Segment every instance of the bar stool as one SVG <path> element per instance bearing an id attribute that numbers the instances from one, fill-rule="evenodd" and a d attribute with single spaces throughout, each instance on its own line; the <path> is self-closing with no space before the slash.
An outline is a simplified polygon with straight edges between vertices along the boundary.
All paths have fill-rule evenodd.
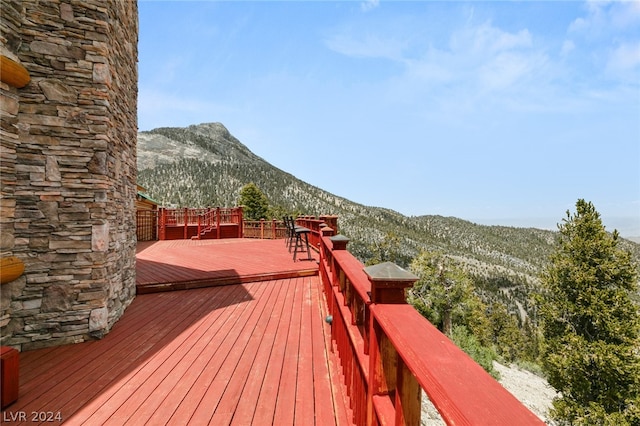
<path id="1" fill-rule="evenodd" d="M 295 246 L 294 250 L 293 259 L 295 262 L 298 251 L 303 252 L 305 251 L 305 247 L 306 245 L 307 260 L 314 260 L 311 256 L 309 244 L 308 239 L 308 234 L 311 232 L 310 229 L 303 227 L 296 227 L 294 233 L 295 231 Z M 304 245 L 303 242 L 303 237 L 304 239 Z"/>
<path id="2" fill-rule="evenodd" d="M 287 216 L 283 216 L 283 221 L 285 228 L 285 247 L 289 247 L 292 236 L 292 227 L 290 226 L 289 217 Z"/>
<path id="3" fill-rule="evenodd" d="M 299 227 L 295 224 L 295 220 L 290 216 L 284 216 L 284 220 L 287 231 L 287 236 L 285 242 L 286 247 L 291 251 L 295 242 L 296 236 L 295 230 Z"/>

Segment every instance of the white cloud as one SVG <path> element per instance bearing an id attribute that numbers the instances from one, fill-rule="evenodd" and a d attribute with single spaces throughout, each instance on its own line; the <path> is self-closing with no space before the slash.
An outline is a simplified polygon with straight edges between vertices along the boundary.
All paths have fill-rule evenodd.
<path id="1" fill-rule="evenodd" d="M 590 24 L 587 20 L 581 17 L 580 17 L 578 18 L 577 18 L 569 25 L 568 32 L 571 33 L 581 32 L 585 31 L 589 28 Z"/>
<path id="2" fill-rule="evenodd" d="M 570 53 L 576 48 L 575 43 L 571 40 L 565 40 L 563 43 L 561 50 L 561 56 L 566 56 Z"/>
<path id="3" fill-rule="evenodd" d="M 380 2 L 379 0 L 366 0 L 362 2 L 361 3 L 361 9 L 366 12 L 367 12 L 378 7 Z"/>
<path id="4" fill-rule="evenodd" d="M 625 31 L 640 23 L 640 2 L 636 1 L 613 1 L 591 0 L 586 2 L 586 16 L 577 18 L 569 25 L 568 32 L 582 34 L 589 37 L 599 37 L 603 35 Z"/>
<path id="5" fill-rule="evenodd" d="M 640 41 L 621 44 L 610 52 L 606 67 L 606 72 L 611 75 L 625 77 L 627 73 L 637 71 L 640 66 Z"/>
<path id="6" fill-rule="evenodd" d="M 480 85 L 485 91 L 491 91 L 505 89 L 513 86 L 530 74 L 535 65 L 528 56 L 509 53 L 502 53 L 481 66 L 478 74 Z"/>
<path id="7" fill-rule="evenodd" d="M 528 48 L 532 46 L 532 36 L 526 28 L 515 33 L 511 33 L 503 31 L 493 26 L 489 23 L 486 23 L 475 27 L 470 26 L 454 34 L 451 39 L 450 46 L 453 51 L 465 51 L 469 53 L 475 53 L 483 55 L 515 49 Z"/>
<path id="8" fill-rule="evenodd" d="M 326 40 L 325 44 L 332 50 L 347 56 L 366 58 L 384 58 L 393 60 L 402 61 L 403 53 L 407 46 L 407 42 L 402 40 L 391 38 L 384 38 L 376 34 L 368 33 L 361 36 L 352 36 L 351 34 L 341 33 L 333 36 Z"/>
<path id="9" fill-rule="evenodd" d="M 451 35 L 447 48 L 439 50 L 433 48 L 419 61 L 411 62 L 411 74 L 422 76 L 433 84 L 444 83 L 462 88 L 477 95 L 487 94 L 491 92 L 510 90 L 522 86 L 521 81 L 529 82 L 533 77 L 543 78 L 547 61 L 545 55 L 534 48 L 532 34 L 526 29 L 515 32 L 504 31 L 488 23 L 477 26 L 467 26 Z"/>
<path id="10" fill-rule="evenodd" d="M 430 82 L 433 85 L 447 83 L 452 81 L 457 78 L 458 72 L 456 72 L 456 67 L 451 66 L 454 59 L 450 53 L 431 49 L 423 59 L 406 62 L 408 65 L 408 73 L 421 80 Z"/>
<path id="11" fill-rule="evenodd" d="M 607 17 L 610 27 L 619 30 L 626 30 L 640 23 L 640 2 L 636 0 L 630 1 L 613 2 L 609 10 Z"/>
<path id="12" fill-rule="evenodd" d="M 571 51 L 576 51 L 571 55 L 577 60 L 582 57 L 584 64 L 588 61 L 589 65 L 580 71 L 589 72 L 594 76 L 611 81 L 617 81 L 622 84 L 633 84 L 637 86 L 640 61 L 640 1 L 599 1 L 591 0 L 586 3 L 586 10 L 584 15 L 575 19 L 568 27 L 568 33 L 572 41 Z M 561 53 L 567 53 L 564 45 Z"/>
<path id="13" fill-rule="evenodd" d="M 585 44 L 581 35 L 574 34 L 554 46 L 543 34 L 534 34 L 529 28 L 503 29 L 489 21 L 474 25 L 470 19 L 446 36 L 431 37 L 423 35 L 413 38 L 399 31 L 389 38 L 388 33 L 346 30 L 326 41 L 326 45 L 335 51 L 348 56 L 364 58 L 385 58 L 401 65 L 395 75 L 389 78 L 385 92 L 389 101 L 406 103 L 429 99 L 431 113 L 441 108 L 450 112 L 462 107 L 468 114 L 494 107 L 511 111 L 552 112 L 580 111 L 593 107 L 596 97 L 621 95 L 619 88 L 599 86 L 594 63 L 599 60 L 601 65 L 596 65 L 602 73 L 606 58 L 608 79 L 623 77 L 628 82 L 635 76 L 636 82 L 640 63 L 640 42 L 612 44 L 610 39 L 605 48 L 618 47 L 612 51 L 597 51 Z M 596 17 L 603 14 L 601 4 L 594 4 L 589 16 Z M 592 21 L 585 19 L 573 21 L 591 25 Z M 607 16 L 613 16 L 613 12 L 606 8 Z"/>

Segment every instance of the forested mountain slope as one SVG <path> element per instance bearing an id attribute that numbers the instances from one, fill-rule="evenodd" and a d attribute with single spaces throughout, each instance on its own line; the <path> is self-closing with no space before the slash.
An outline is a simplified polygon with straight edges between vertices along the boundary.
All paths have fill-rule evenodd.
<path id="1" fill-rule="evenodd" d="M 138 182 L 147 189 L 150 195 L 164 205 L 196 207 L 236 205 L 240 189 L 249 182 L 255 183 L 269 199 L 271 205 L 279 207 L 284 211 L 315 215 L 338 215 L 342 234 L 350 238 L 349 249 L 365 263 L 371 259 L 392 260 L 405 267 L 421 249 L 438 250 L 461 261 L 473 276 L 485 298 L 500 298 L 514 311 L 528 310 L 530 293 L 537 283 L 537 278 L 553 247 L 555 232 L 537 229 L 479 225 L 452 217 L 430 216 L 408 217 L 389 209 L 365 206 L 332 194 L 302 181 L 290 174 L 273 166 L 254 154 L 219 123 L 207 123 L 183 128 L 160 128 L 138 134 Z M 633 251 L 636 260 L 640 259 L 640 245 L 624 240 L 624 246 Z M 559 222 L 565 213 L 558 212 Z"/>

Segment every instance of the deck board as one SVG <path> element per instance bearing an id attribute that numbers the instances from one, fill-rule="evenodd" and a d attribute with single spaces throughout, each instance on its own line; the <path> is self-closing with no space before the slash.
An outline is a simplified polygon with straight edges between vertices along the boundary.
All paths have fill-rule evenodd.
<path id="1" fill-rule="evenodd" d="M 295 405 L 295 415 L 294 424 L 306 425 L 314 423 L 314 403 L 313 358 L 313 348 L 311 316 L 312 301 L 310 288 L 305 288 L 302 300 L 302 306 L 297 365 L 298 374 L 297 381 Z"/>
<path id="2" fill-rule="evenodd" d="M 313 381 L 316 385 L 314 388 L 314 404 L 319 407 L 334 406 L 331 389 L 331 378 L 329 362 L 329 356 L 326 351 L 325 338 L 325 326 L 329 327 L 324 320 L 321 299 L 322 295 L 318 287 L 311 287 L 311 299 L 313 303 L 311 304 L 310 331 L 311 341 L 313 353 L 312 355 L 313 365 Z M 321 411 L 316 413 L 317 417 L 316 423 L 319 425 L 334 425 L 339 422 L 336 419 L 337 415 L 334 408 L 334 412 Z M 346 420 L 346 415 L 343 420 Z"/>
<path id="3" fill-rule="evenodd" d="M 254 361 L 265 334 L 271 316 L 271 312 L 267 312 L 276 302 L 276 298 L 280 289 L 273 285 L 274 289 L 263 309 L 264 315 L 260 315 L 252 330 L 248 330 L 250 333 L 243 349 L 238 351 L 238 360 L 233 367 L 234 369 L 230 379 L 226 381 L 226 387 L 212 416 L 209 422 L 210 425 L 226 424 L 230 424 L 233 417 L 241 395 L 247 382 L 247 378 L 252 370 Z"/>
<path id="4" fill-rule="evenodd" d="M 295 412 L 295 396 L 297 375 L 298 371 L 297 364 L 297 356 L 299 347 L 300 323 L 302 303 L 302 291 L 299 286 L 295 286 L 295 292 L 293 306 L 287 337 L 285 341 L 285 351 L 283 355 L 280 383 L 277 394 L 275 409 L 273 420 L 273 424 L 293 424 Z"/>
<path id="5" fill-rule="evenodd" d="M 232 420 L 232 424 L 239 425 L 251 424 L 254 418 L 255 409 L 258 404 L 259 397 L 265 383 L 264 379 L 272 356 L 275 354 L 274 347 L 277 343 L 276 339 L 279 328 L 283 326 L 283 323 L 286 294 L 290 287 L 281 282 L 277 303 L 273 306 L 273 310 L 266 328 L 260 345 L 255 354 L 255 358 L 252 365 L 241 394 L 238 399 L 235 409 L 235 414 Z M 274 341 L 274 345 L 269 343 Z"/>
<path id="6" fill-rule="evenodd" d="M 247 306 L 237 306 L 233 312 L 228 312 L 228 315 L 221 315 L 214 334 L 208 339 L 203 337 L 205 344 L 198 353 L 199 348 L 192 352 L 195 359 L 188 365 L 181 378 L 176 378 L 176 383 L 164 398 L 163 402 L 150 417 L 150 424 L 157 424 L 165 419 L 173 419 L 174 424 L 184 418 L 189 418 L 201 399 L 194 397 L 194 385 L 197 389 L 204 371 L 216 368 L 215 360 L 222 358 L 221 342 L 233 335 L 233 330 Z"/>
<path id="7" fill-rule="evenodd" d="M 138 295 L 109 333 L 102 340 L 20 353 L 20 398 L 2 414 L 12 419 L 11 413 L 48 411 L 59 412 L 67 425 L 171 424 L 254 425 L 351 425 L 350 419 L 329 338 L 329 326 L 323 320 L 327 312 L 318 275 L 302 275 L 222 286 L 200 286 L 187 290 Z M 233 277 L 256 274 L 260 246 L 253 241 L 235 240 L 235 244 L 223 243 L 170 241 L 167 245 L 141 247 L 147 258 L 166 259 L 165 270 L 174 272 L 166 275 L 151 268 L 138 276 L 144 280 L 161 275 L 164 281 L 184 278 L 198 266 L 212 277 L 233 269 Z M 262 245 L 262 260 L 269 275 L 318 267 L 314 262 L 294 261 L 281 240 Z M 165 255 L 182 247 L 201 247 L 209 258 L 207 266 L 198 265 L 197 256 Z M 241 246 L 246 247 L 251 255 L 248 261 L 242 256 Z M 151 264 L 138 261 L 143 270 Z"/>
<path id="8" fill-rule="evenodd" d="M 241 312 L 241 307 L 236 305 L 226 316 L 218 315 L 215 322 L 211 324 L 210 329 L 212 334 L 210 339 L 202 338 L 189 353 L 189 357 L 180 364 L 180 369 L 174 372 L 154 397 L 146 402 L 140 413 L 142 417 L 146 416 L 147 410 L 149 410 L 149 423 L 158 424 L 164 419 L 170 419 L 175 413 L 177 402 L 185 402 L 185 406 L 189 406 L 189 400 L 185 398 L 189 391 L 211 359 L 216 356 L 217 351 L 215 342 L 222 340 L 234 327 Z"/>
<path id="9" fill-rule="evenodd" d="M 101 356 L 96 360 L 100 365 L 94 370 L 87 368 L 83 377 L 82 384 L 66 391 L 69 397 L 62 409 L 77 413 L 80 417 L 85 416 L 94 416 L 102 404 L 110 410 L 114 410 L 117 406 L 119 400 L 111 398 L 126 384 L 130 377 L 149 363 L 154 355 L 161 350 L 179 334 L 200 311 L 194 309 L 189 315 L 185 315 L 188 309 L 198 306 L 189 300 L 174 311 L 167 305 L 158 306 L 168 310 L 168 315 L 164 318 L 162 323 L 148 323 L 144 330 L 133 334 L 134 338 L 121 338 L 104 346 L 105 355 Z M 77 395 L 79 388 L 84 396 L 91 393 L 98 389 L 102 390 L 99 396 L 91 400 Z M 99 343 L 106 342 L 110 339 L 105 339 Z M 135 400 L 140 397 L 136 393 Z"/>
<path id="10" fill-rule="evenodd" d="M 188 367 L 188 360 L 184 360 L 185 356 L 194 350 L 202 340 L 211 323 L 215 321 L 217 315 L 214 313 L 207 316 L 195 326 L 191 327 L 178 338 L 172 340 L 163 345 L 162 350 L 149 360 L 143 367 L 138 369 L 132 374 L 124 385 L 107 400 L 103 401 L 99 400 L 93 404 L 100 407 L 92 416 L 92 422 L 99 424 L 124 424 L 133 412 L 144 419 L 149 398 L 157 392 L 163 381 L 167 381 L 170 387 L 173 382 L 172 376 L 180 374 L 172 370 Z M 135 390 L 135 398 L 130 398 L 131 392 Z M 115 405 L 120 407 L 114 412 L 112 410 Z M 159 390 L 160 396 L 163 390 Z"/>
<path id="11" fill-rule="evenodd" d="M 242 328 L 230 347 L 226 351 L 224 359 L 219 368 L 208 370 L 211 381 L 207 385 L 198 406 L 190 419 L 190 423 L 202 425 L 209 423 L 216 412 L 221 399 L 228 388 L 228 384 L 233 380 L 233 376 L 240 359 L 246 348 L 250 339 L 254 334 L 254 330 L 259 320 L 266 305 L 267 297 L 259 298 L 260 303 L 254 307 L 246 318 L 242 322 Z M 276 286 L 270 286 L 271 291 Z M 271 294 L 270 290 L 267 295 Z"/>
<path id="12" fill-rule="evenodd" d="M 234 284 L 315 275 L 318 269 L 317 262 L 318 255 L 314 253 L 312 261 L 299 259 L 295 261 L 282 240 L 224 239 L 222 240 L 177 240 L 146 242 L 139 243 L 136 256 L 137 262 L 136 268 L 137 274 L 136 283 L 138 294 L 149 292 L 195 288 L 206 286 Z"/>
<path id="13" fill-rule="evenodd" d="M 149 341 L 145 337 L 159 333 L 157 327 L 147 327 L 140 333 L 137 341 L 128 341 L 128 332 L 131 328 L 144 326 L 143 318 L 144 313 L 137 310 L 132 310 L 128 312 L 130 320 L 128 323 L 124 323 L 110 334 L 110 339 L 102 344 L 103 348 L 108 345 L 116 346 L 118 350 L 109 350 L 107 356 L 101 357 L 99 351 L 90 351 L 82 352 L 75 350 L 75 345 L 69 345 L 58 348 L 52 348 L 28 352 L 21 355 L 21 362 L 34 365 L 33 369 L 24 370 L 21 374 L 21 381 L 25 384 L 21 386 L 21 390 L 26 392 L 32 397 L 44 398 L 33 392 L 29 392 L 32 387 L 43 393 L 46 391 L 56 370 L 52 367 L 60 369 L 68 368 L 74 370 L 82 370 L 93 362 L 99 360 L 102 365 L 101 369 L 91 370 L 90 384 L 96 386 L 94 378 L 103 370 L 117 364 L 123 359 L 133 356 L 137 353 L 144 353 L 146 349 L 138 347 L 138 343 L 145 344 Z M 155 308 L 170 307 L 171 300 L 159 305 Z M 55 357 L 47 355 L 55 349 Z M 75 375 L 75 379 L 82 380 L 82 375 Z M 98 342 L 89 342 L 84 345 L 94 345 Z M 127 340 L 127 346 L 121 344 Z M 171 299 L 176 299 L 175 294 Z M 166 295 L 163 299 L 169 299 Z M 59 399 L 62 395 L 56 395 Z"/>
<path id="14" fill-rule="evenodd" d="M 271 355 L 268 363 L 258 399 L 255 409 L 254 418 L 264 420 L 266 424 L 273 421 L 278 394 L 278 391 L 281 385 L 281 377 L 284 366 L 283 361 L 293 313 L 293 302 L 295 294 L 296 286 L 289 285 L 285 297 L 284 305 L 281 322 L 274 338 L 274 344 L 271 351 Z M 238 426 L 248 423 L 237 422 Z M 288 280 L 291 284 L 295 280 Z"/>

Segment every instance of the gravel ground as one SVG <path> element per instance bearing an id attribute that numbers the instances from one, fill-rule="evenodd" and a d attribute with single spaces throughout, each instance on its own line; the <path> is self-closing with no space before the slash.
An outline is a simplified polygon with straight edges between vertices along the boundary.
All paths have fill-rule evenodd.
<path id="1" fill-rule="evenodd" d="M 554 423 L 548 419 L 548 412 L 552 405 L 552 400 L 558 395 L 555 389 L 548 384 L 546 380 L 528 371 L 520 369 L 514 366 L 507 367 L 498 363 L 494 362 L 494 368 L 500 373 L 501 379 L 498 381 L 521 402 L 539 417 L 548 424 L 552 425 Z"/>
<path id="2" fill-rule="evenodd" d="M 553 425 L 553 422 L 549 420 L 547 414 L 551 404 L 552 400 L 556 397 L 557 393 L 544 379 L 532 373 L 513 366 L 508 367 L 498 363 L 494 362 L 494 367 L 500 374 L 501 378 L 499 382 L 520 401 L 547 424 Z M 440 417 L 438 413 L 423 392 L 422 401 L 422 419 L 421 424 L 425 426 L 444 426 L 445 424 Z"/>

